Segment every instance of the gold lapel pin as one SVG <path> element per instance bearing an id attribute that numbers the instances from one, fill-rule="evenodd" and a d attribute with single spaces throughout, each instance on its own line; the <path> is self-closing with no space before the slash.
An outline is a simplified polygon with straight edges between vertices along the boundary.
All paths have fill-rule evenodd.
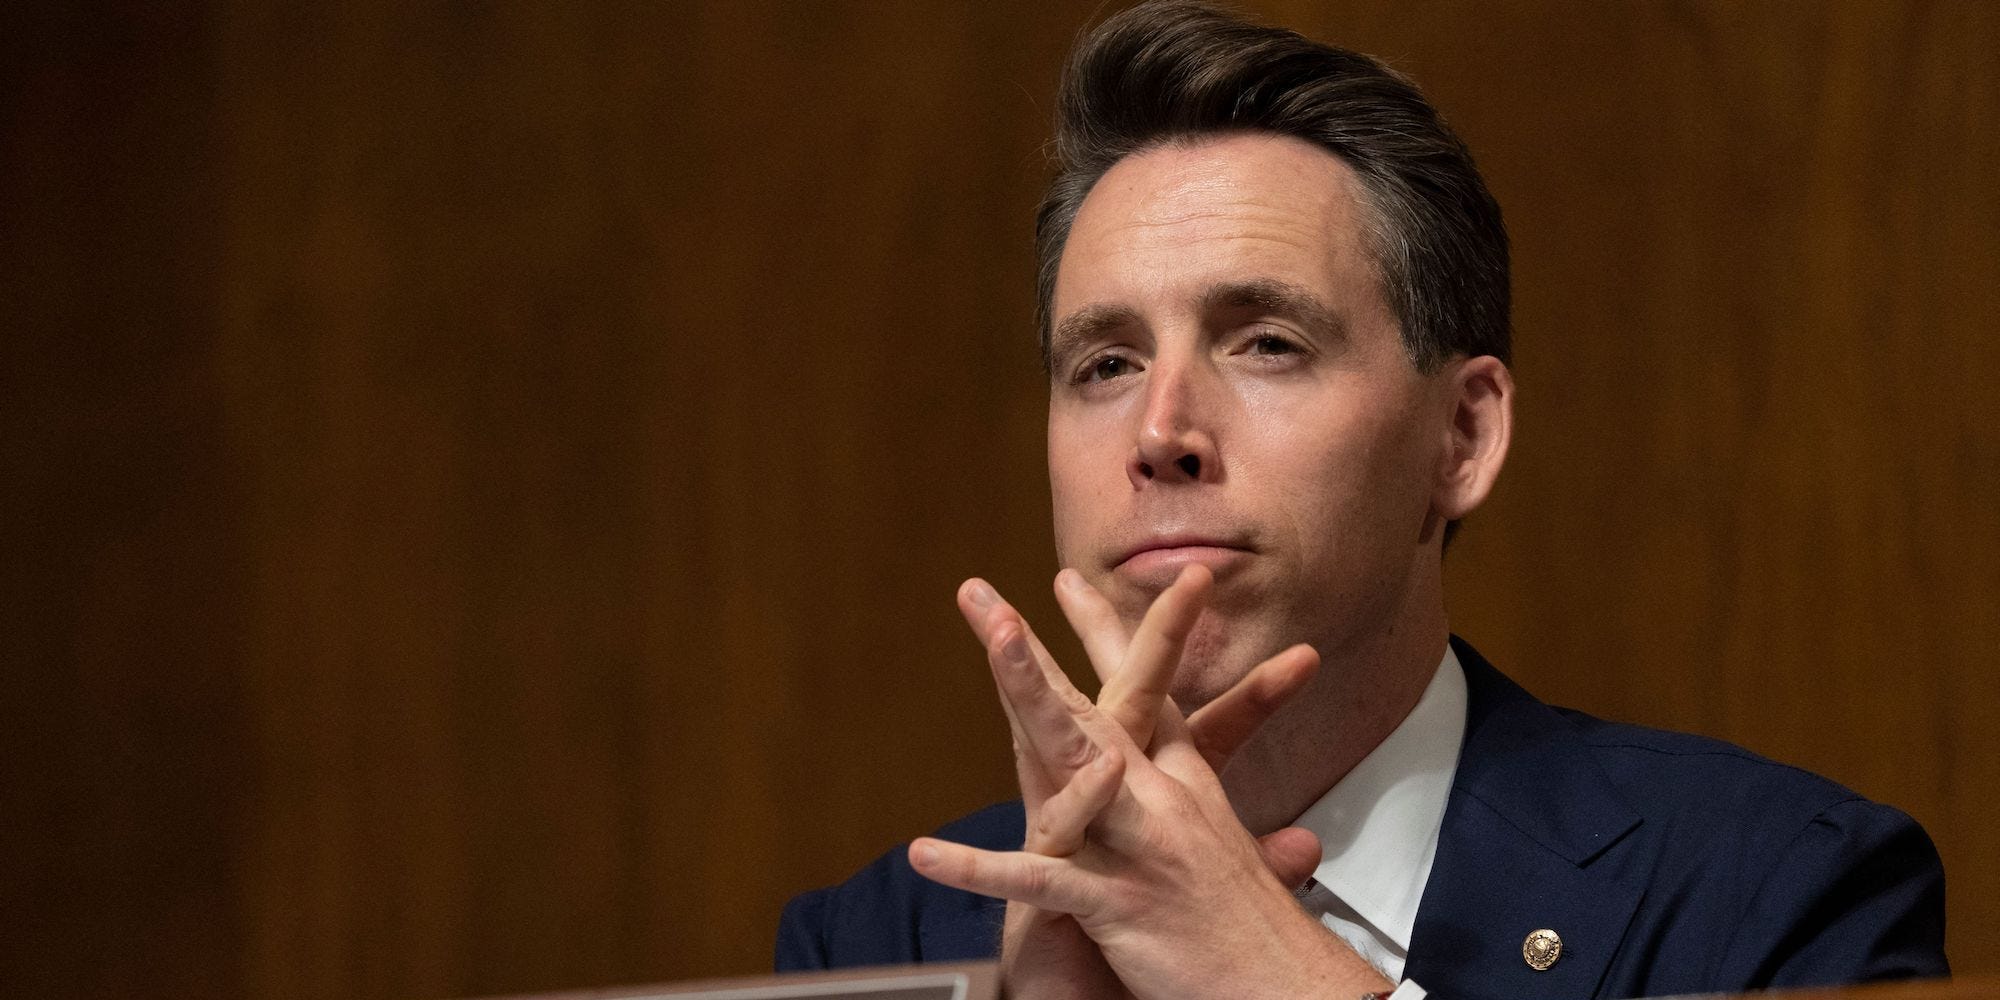
<path id="1" fill-rule="evenodd" d="M 1557 962 L 1561 955 L 1563 946 L 1561 939 L 1557 933 L 1549 929 L 1537 929 L 1527 935 L 1522 946 L 1522 954 L 1526 964 L 1537 971 L 1545 971 Z"/>

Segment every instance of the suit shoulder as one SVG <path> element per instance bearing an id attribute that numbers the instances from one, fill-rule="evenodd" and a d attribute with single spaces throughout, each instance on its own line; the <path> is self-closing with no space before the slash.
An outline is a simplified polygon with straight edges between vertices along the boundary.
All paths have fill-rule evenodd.
<path id="1" fill-rule="evenodd" d="M 1717 973 L 1701 990 L 1673 988 L 1671 992 L 1823 985 L 1948 974 L 1943 948 L 1943 871 L 1934 845 L 1915 820 L 1892 806 L 1874 802 L 1833 781 L 1720 740 L 1604 721 L 1563 709 L 1601 768 L 1652 830 L 1648 837 L 1657 852 L 1649 876 L 1654 889 L 1677 903 L 1676 913 L 1641 915 L 1639 927 L 1653 926 L 1664 940 L 1674 919 L 1695 919 Z"/>
<path id="2" fill-rule="evenodd" d="M 1600 769 L 1638 812 L 1654 822 L 1700 824 L 1713 829 L 1732 829 L 1754 841 L 1776 841 L 1767 846 L 1778 849 L 1810 823 L 1831 817 L 1868 815 L 1876 822 L 1911 822 L 1894 808 L 1870 801 L 1832 780 L 1715 738 L 1608 721 L 1569 709 L 1556 709 L 1574 728 Z"/>

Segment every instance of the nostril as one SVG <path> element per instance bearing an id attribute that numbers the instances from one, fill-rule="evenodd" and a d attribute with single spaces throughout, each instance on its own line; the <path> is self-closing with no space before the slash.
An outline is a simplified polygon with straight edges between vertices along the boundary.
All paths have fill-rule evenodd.
<path id="1" fill-rule="evenodd" d="M 1199 479 L 1200 471 L 1200 460 L 1197 456 L 1190 454 L 1179 458 L 1176 463 L 1183 472 L 1191 478 Z"/>
<path id="2" fill-rule="evenodd" d="M 1143 462 L 1139 464 L 1139 471 L 1142 477 L 1149 480 L 1155 477 L 1155 472 L 1151 464 Z"/>

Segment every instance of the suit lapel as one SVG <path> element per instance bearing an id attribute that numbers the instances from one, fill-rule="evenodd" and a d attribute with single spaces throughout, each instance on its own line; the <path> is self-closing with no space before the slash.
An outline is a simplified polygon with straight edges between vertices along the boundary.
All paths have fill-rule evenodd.
<path id="1" fill-rule="evenodd" d="M 1415 922 L 1405 974 L 1435 995 L 1576 1000 L 1595 995 L 1644 891 L 1652 855 L 1638 845 L 1639 816 L 1622 801 L 1563 717 L 1499 674 L 1469 646 L 1453 638 L 1468 684 L 1467 729 L 1433 867 Z M 1563 943 L 1559 958 L 1545 970 L 1534 969 L 1522 954 L 1525 940 L 1532 931 L 1553 930 Z"/>

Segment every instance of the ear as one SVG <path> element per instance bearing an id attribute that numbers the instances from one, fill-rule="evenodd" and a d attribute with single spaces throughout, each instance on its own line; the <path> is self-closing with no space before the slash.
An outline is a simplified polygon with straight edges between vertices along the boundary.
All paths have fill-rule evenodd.
<path id="1" fill-rule="evenodd" d="M 1492 355 L 1455 359 L 1440 376 L 1444 397 L 1440 402 L 1448 408 L 1447 440 L 1432 503 L 1437 513 L 1447 521 L 1461 519 L 1485 501 L 1503 465 L 1511 438 L 1514 387 L 1508 367 Z"/>

